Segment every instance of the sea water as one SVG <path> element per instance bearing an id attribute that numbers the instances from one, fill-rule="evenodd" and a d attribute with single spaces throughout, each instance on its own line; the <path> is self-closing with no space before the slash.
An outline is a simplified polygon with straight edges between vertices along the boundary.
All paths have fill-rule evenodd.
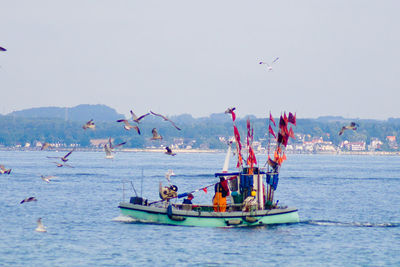
<path id="1" fill-rule="evenodd" d="M 280 204 L 298 207 L 301 222 L 297 224 L 253 227 L 249 228 L 222 228 L 182 227 L 139 223 L 120 215 L 118 203 L 136 195 L 152 200 L 159 200 L 158 191 L 159 184 L 168 185 L 165 174 L 171 168 L 177 176 L 171 176 L 171 182 L 177 186 L 179 193 L 189 192 L 217 182 L 214 173 L 222 170 L 225 153 L 180 153 L 173 157 L 162 153 L 136 152 L 117 152 L 114 159 L 105 159 L 105 153 L 73 151 L 68 162 L 70 166 L 57 167 L 52 156 L 63 156 L 67 152 L 47 151 L 0 151 L 0 163 L 13 170 L 10 175 L 0 175 L 0 266 L 186 266 L 190 265 L 211 266 L 400 266 L 400 158 L 395 156 L 315 155 L 288 155 L 282 167 L 275 198 Z M 194 203 L 211 203 L 214 187 L 210 187 L 207 194 L 202 190 L 195 193 Z M 48 232 L 40 233 L 35 231 L 37 218 L 41 218 Z M 20 204 L 20 200 L 32 196 L 36 197 L 39 201 Z M 52 175 L 57 176 L 49 183 L 43 181 L 40 175 Z M 266 155 L 258 155 L 260 167 L 265 163 Z M 231 158 L 230 170 L 235 171 L 236 160 Z"/>

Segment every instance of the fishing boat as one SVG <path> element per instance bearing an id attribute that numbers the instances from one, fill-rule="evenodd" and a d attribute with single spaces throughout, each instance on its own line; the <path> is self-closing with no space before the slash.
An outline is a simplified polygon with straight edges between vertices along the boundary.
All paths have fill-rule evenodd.
<path id="1" fill-rule="evenodd" d="M 178 194 L 177 186 L 173 185 L 164 186 L 160 183 L 159 192 L 160 200 L 153 201 L 137 196 L 130 197 L 129 202 L 122 201 L 119 205 L 122 214 L 140 222 L 187 226 L 220 227 L 240 227 L 266 225 L 299 223 L 298 209 L 294 207 L 281 206 L 274 198 L 274 193 L 278 186 L 280 166 L 286 158 L 284 151 L 288 140 L 292 133 L 292 128 L 287 130 L 288 122 L 293 122 L 293 114 L 291 121 L 287 119 L 285 114 L 279 124 L 279 133 L 276 139 L 277 143 L 273 158 L 268 155 L 267 168 L 256 167 L 257 161 L 252 146 L 252 129 L 248 120 L 247 150 L 248 157 L 246 163 L 243 163 L 240 135 L 234 123 L 234 139 L 230 140 L 222 171 L 214 174 L 215 178 L 219 178 L 218 182 L 206 186 L 192 191 Z M 190 202 L 178 203 L 178 200 L 198 192 L 206 192 L 211 186 L 215 192 L 213 202 L 208 205 L 195 205 Z M 238 158 L 238 172 L 228 172 L 229 161 L 232 147 L 236 143 L 236 154 Z M 270 124 L 269 133 L 275 136 Z M 236 116 L 232 114 L 233 123 Z M 274 123 L 272 116 L 269 117 Z"/>

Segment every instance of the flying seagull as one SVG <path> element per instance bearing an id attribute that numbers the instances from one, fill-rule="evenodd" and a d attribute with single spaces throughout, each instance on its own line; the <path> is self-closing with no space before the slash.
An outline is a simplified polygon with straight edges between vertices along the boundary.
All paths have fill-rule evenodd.
<path id="1" fill-rule="evenodd" d="M 127 143 L 125 142 L 123 142 L 119 144 L 115 145 L 112 144 L 112 141 L 110 136 L 109 141 L 109 142 L 104 145 L 104 149 L 106 153 L 106 158 L 110 159 L 113 158 L 112 151 L 113 153 L 112 149 L 116 147 L 121 146 Z"/>
<path id="2" fill-rule="evenodd" d="M 0 51 L 7 51 L 5 48 L 1 47 L 0 46 Z"/>
<path id="3" fill-rule="evenodd" d="M 173 170 L 169 170 L 165 175 L 165 176 L 168 181 L 169 182 L 170 182 L 170 178 L 171 176 L 175 176 L 175 172 L 174 174 Z"/>
<path id="4" fill-rule="evenodd" d="M 139 117 L 137 117 L 135 113 L 131 110 L 130 111 L 133 121 L 139 124 L 141 119 L 142 119 L 147 116 L 151 114 L 149 113 L 147 113 Z"/>
<path id="5" fill-rule="evenodd" d="M 36 227 L 35 231 L 40 232 L 47 232 L 46 227 L 43 225 L 41 219 L 43 218 L 39 218 L 37 221 L 37 229 Z"/>
<path id="6" fill-rule="evenodd" d="M 38 200 L 34 197 L 30 197 L 26 198 L 20 202 L 20 204 L 28 202 L 36 201 Z"/>
<path id="7" fill-rule="evenodd" d="M 0 165 L 0 174 L 10 174 L 12 169 L 7 169 L 3 166 L 5 165 Z"/>
<path id="8" fill-rule="evenodd" d="M 106 158 L 108 159 L 112 159 L 114 156 L 113 157 L 112 152 L 113 152 L 109 144 L 107 142 L 104 146 L 104 149 L 106 154 Z"/>
<path id="9" fill-rule="evenodd" d="M 49 183 L 51 179 L 55 178 L 57 176 L 45 176 L 41 175 L 41 179 L 46 182 Z"/>
<path id="10" fill-rule="evenodd" d="M 151 111 L 150 112 L 150 113 L 156 116 L 158 116 L 162 118 L 166 121 L 169 121 L 177 130 L 181 130 L 178 126 L 174 125 L 176 124 L 168 118 L 160 114 L 155 113 Z"/>
<path id="11" fill-rule="evenodd" d="M 278 57 L 274 59 L 271 64 L 266 63 L 268 62 L 264 62 L 262 61 L 258 63 L 261 64 L 267 65 L 268 71 L 272 71 L 273 70 L 272 65 L 273 64 L 278 61 L 279 57 Z"/>
<path id="12" fill-rule="evenodd" d="M 85 123 L 82 127 L 84 130 L 89 129 L 95 129 L 96 126 L 95 125 L 93 121 L 93 119 L 91 119 L 91 120 Z"/>
<path id="13" fill-rule="evenodd" d="M 157 130 L 155 129 L 157 128 L 153 128 L 152 131 L 153 138 L 152 136 L 151 140 L 161 140 L 162 138 L 162 136 L 158 134 Z"/>
<path id="14" fill-rule="evenodd" d="M 356 130 L 359 125 L 354 122 L 351 122 L 350 125 L 345 126 L 344 125 L 341 129 L 339 133 L 339 135 L 342 135 L 343 134 L 345 130 Z"/>
<path id="15" fill-rule="evenodd" d="M 69 159 L 66 158 L 76 149 L 74 149 L 72 150 L 65 155 L 66 156 L 60 157 L 49 157 L 49 156 L 46 158 L 60 158 L 63 162 L 67 162 Z"/>
<path id="16" fill-rule="evenodd" d="M 123 122 L 124 124 L 124 129 L 127 130 L 135 129 L 140 136 L 140 133 L 141 135 L 140 130 L 138 126 L 131 125 L 128 121 L 129 120 L 123 119 L 119 119 L 121 120 L 117 120 L 117 122 Z"/>
<path id="17" fill-rule="evenodd" d="M 177 155 L 175 154 L 177 153 L 173 153 L 171 149 L 167 146 L 166 148 L 165 146 L 166 151 L 165 154 L 173 156 Z"/>

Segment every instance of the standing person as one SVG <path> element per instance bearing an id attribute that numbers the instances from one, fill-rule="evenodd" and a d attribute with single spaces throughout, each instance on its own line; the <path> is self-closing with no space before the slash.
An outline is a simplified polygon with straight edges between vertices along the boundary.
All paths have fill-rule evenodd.
<path id="1" fill-rule="evenodd" d="M 192 199 L 194 198 L 193 194 L 189 193 L 187 197 L 187 198 L 184 199 L 182 203 L 183 204 L 192 204 Z"/>
<path id="2" fill-rule="evenodd" d="M 220 182 L 215 185 L 215 194 L 213 200 L 214 211 L 219 212 L 225 212 L 226 210 L 227 203 L 226 198 L 226 196 L 229 196 L 229 191 L 228 182 L 224 177 L 220 177 Z"/>

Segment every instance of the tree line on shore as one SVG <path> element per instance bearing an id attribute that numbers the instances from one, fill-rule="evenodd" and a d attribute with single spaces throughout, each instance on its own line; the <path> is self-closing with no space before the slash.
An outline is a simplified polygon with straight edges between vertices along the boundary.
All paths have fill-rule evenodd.
<path id="1" fill-rule="evenodd" d="M 228 114 L 220 113 L 201 118 L 195 118 L 187 114 L 170 117 L 182 130 L 178 131 L 168 123 L 154 117 L 148 118 L 139 124 L 141 134 L 139 135 L 134 131 L 125 131 L 121 124 L 114 121 L 96 121 L 96 130 L 83 130 L 82 125 L 87 121 L 69 120 L 58 118 L 35 118 L 15 116 L 0 116 L 0 146 L 8 146 L 23 145 L 27 143 L 33 145 L 38 142 L 58 143 L 67 146 L 76 144 L 82 147 L 89 147 L 91 139 L 107 139 L 111 137 L 117 142 L 126 142 L 125 147 L 136 148 L 141 148 L 179 143 L 183 145 L 189 145 L 194 148 L 204 148 L 217 149 L 226 147 L 220 137 L 228 139 L 233 135 L 232 122 Z M 395 136 L 397 141 L 400 136 L 400 119 L 389 119 L 384 121 L 359 119 L 355 120 L 359 126 L 356 131 L 348 131 L 339 137 L 338 133 L 342 126 L 353 120 L 338 117 L 322 117 L 315 119 L 297 119 L 297 124 L 294 129 L 295 133 L 309 139 L 322 137 L 324 141 L 330 141 L 335 145 L 339 145 L 342 141 L 347 140 L 351 142 L 362 141 L 369 144 L 373 138 L 377 138 L 385 143 L 387 136 Z M 245 137 L 246 131 L 246 121 L 249 117 L 254 129 L 254 141 L 266 142 L 268 132 L 269 118 L 257 118 L 252 115 L 237 119 L 236 124 L 242 136 Z M 160 142 L 150 141 L 152 128 L 156 128 L 163 138 Z M 383 149 L 392 150 L 387 146 L 383 145 Z"/>

